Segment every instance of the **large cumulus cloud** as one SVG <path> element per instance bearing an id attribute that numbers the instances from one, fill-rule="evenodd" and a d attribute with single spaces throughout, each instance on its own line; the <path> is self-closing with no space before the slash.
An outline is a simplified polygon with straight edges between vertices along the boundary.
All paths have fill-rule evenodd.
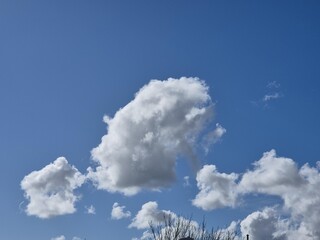
<path id="1" fill-rule="evenodd" d="M 303 178 L 299 173 L 298 168 L 296 164 L 292 159 L 281 157 L 277 157 L 275 150 L 271 150 L 271 151 L 264 153 L 261 159 L 253 164 L 254 170 L 249 171 L 244 174 L 240 183 L 240 187 L 242 192 L 256 192 L 274 195 L 282 195 L 295 189 L 302 187 L 305 182 Z"/>
<path id="2" fill-rule="evenodd" d="M 284 201 L 284 209 L 290 213 L 291 220 L 299 229 L 299 233 L 304 232 L 309 233 L 304 237 L 312 236 L 316 239 L 320 239 L 320 232 L 319 228 L 320 224 L 320 190 L 319 192 L 320 181 L 319 164 L 315 167 L 311 167 L 307 164 L 304 165 L 299 169 L 297 165 L 292 159 L 280 157 L 277 157 L 275 150 L 271 150 L 270 152 L 265 153 L 261 159 L 254 164 L 255 169 L 244 174 L 240 183 L 239 183 L 241 191 L 249 193 L 252 192 L 256 192 L 278 196 Z"/>
<path id="3" fill-rule="evenodd" d="M 254 168 L 243 174 L 241 178 L 237 180 L 238 175 L 233 173 L 229 174 L 217 172 L 216 167 L 212 165 L 206 165 L 198 172 L 197 177 L 198 187 L 200 191 L 193 201 L 194 205 L 206 210 L 211 210 L 216 208 L 225 206 L 234 207 L 236 202 L 244 195 L 257 193 L 276 196 L 283 200 L 283 205 L 279 208 L 267 208 L 261 211 L 254 212 L 241 222 L 241 228 L 243 232 L 247 231 L 254 235 L 256 240 L 265 239 L 269 239 L 271 235 L 276 239 L 295 239 L 299 236 L 304 239 L 320 239 L 320 190 L 319 192 L 320 181 L 319 162 L 316 167 L 312 167 L 306 164 L 299 168 L 292 158 L 278 157 L 275 150 L 272 150 L 263 154 L 262 158 L 253 164 Z M 268 237 L 261 230 L 262 227 L 268 227 Z"/>
<path id="4" fill-rule="evenodd" d="M 212 117 L 212 105 L 207 86 L 197 78 L 182 78 L 178 79 L 171 78 L 165 81 L 153 80 L 137 92 L 134 99 L 125 106 L 117 111 L 113 118 L 105 116 L 104 120 L 108 125 L 107 134 L 103 136 L 100 144 L 92 150 L 92 158 L 98 165 L 94 168 L 89 168 L 89 176 L 99 189 L 105 189 L 111 192 L 121 192 L 127 195 L 135 194 L 143 188 L 155 189 L 170 185 L 175 179 L 175 167 L 177 155 L 186 155 L 195 169 L 198 165 L 194 151 L 197 138 L 205 125 Z"/>
<path id="5" fill-rule="evenodd" d="M 275 208 L 267 207 L 261 211 L 257 211 L 250 214 L 243 220 L 242 220 L 240 224 L 243 235 L 249 234 L 252 239 L 262 240 L 263 239 L 286 240 L 287 238 L 286 234 L 287 226 L 286 222 L 280 219 L 277 212 Z"/>
<path id="6" fill-rule="evenodd" d="M 59 157 L 58 159 L 38 171 L 34 171 L 24 177 L 21 183 L 21 187 L 25 192 L 25 196 L 29 202 L 26 209 L 26 214 L 36 216 L 40 218 L 48 218 L 61 215 L 74 213 L 76 210 L 75 203 L 79 198 L 74 192 L 75 189 L 81 186 L 84 182 L 85 178 L 75 167 L 70 165 L 64 157 Z"/>

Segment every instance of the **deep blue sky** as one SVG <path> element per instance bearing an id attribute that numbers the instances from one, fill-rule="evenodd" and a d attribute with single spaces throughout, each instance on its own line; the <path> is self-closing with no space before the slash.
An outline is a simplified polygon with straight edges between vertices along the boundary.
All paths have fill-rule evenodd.
<path id="1" fill-rule="evenodd" d="M 315 1 L 124 1 L 23 1 L 1 0 L 0 5 L 0 157 L 2 166 L 0 208 L 0 238 L 15 240 L 28 239 L 41 240 L 63 235 L 69 240 L 74 236 L 90 239 L 128 239 L 141 236 L 141 231 L 126 228 L 131 219 L 116 221 L 110 219 L 111 204 L 118 202 L 132 212 L 132 218 L 146 201 L 157 201 L 160 209 L 167 209 L 186 216 L 193 214 L 196 221 L 206 215 L 209 225 L 225 227 L 233 220 L 242 219 L 251 212 L 278 199 L 256 197 L 248 204 L 238 209 L 227 208 L 206 212 L 191 205 L 191 201 L 197 193 L 195 177 L 185 162 L 178 162 L 177 172 L 178 180 L 171 188 L 162 190 L 164 194 L 146 191 L 132 197 L 125 197 L 118 193 L 113 194 L 95 189 L 89 182 L 77 190 L 83 197 L 76 205 L 78 211 L 74 214 L 43 220 L 27 215 L 23 212 L 27 202 L 19 185 L 24 176 L 35 170 L 39 170 L 60 156 L 64 156 L 84 174 L 90 163 L 90 151 L 100 143 L 100 139 L 106 132 L 106 125 L 101 121 L 104 114 L 113 116 L 117 110 L 133 99 L 135 93 L 152 79 L 164 80 L 170 77 L 178 78 L 182 76 L 199 77 L 210 87 L 209 93 L 215 104 L 215 123 L 219 123 L 228 130 L 219 143 L 215 144 L 207 156 L 201 155 L 202 163 L 216 164 L 220 171 L 243 173 L 265 152 L 275 148 L 279 156 L 292 157 L 300 167 L 308 161 L 313 167 L 319 159 L 320 111 L 320 3 Z M 185 189 L 182 185 L 184 175 L 190 175 L 191 187 Z M 280 98 L 263 101 L 264 96 L 275 92 L 280 93 Z M 96 209 L 96 215 L 85 214 L 85 207 L 93 204 Z M 273 81 L 280 85 L 277 89 L 266 86 Z"/>

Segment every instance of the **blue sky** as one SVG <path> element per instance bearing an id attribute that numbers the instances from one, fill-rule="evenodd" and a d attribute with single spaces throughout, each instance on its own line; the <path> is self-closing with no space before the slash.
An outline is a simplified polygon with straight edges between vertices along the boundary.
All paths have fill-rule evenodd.
<path id="1" fill-rule="evenodd" d="M 317 240 L 320 235 L 314 229 L 317 219 L 306 220 L 305 216 L 312 211 L 317 214 L 320 209 L 305 202 L 320 203 L 317 191 L 320 181 L 319 168 L 320 104 L 320 26 L 320 4 L 316 1 L 85 1 L 4 1 L 0 1 L 0 106 L 1 112 L 0 125 L 1 190 L 0 238 L 16 240 L 26 239 L 43 240 L 63 236 L 67 239 L 130 239 L 141 236 L 145 229 L 127 228 L 132 223 L 144 204 L 161 212 L 165 210 L 200 221 L 205 216 L 209 226 L 226 227 L 233 221 L 239 221 L 238 227 L 250 233 L 254 231 L 252 223 L 259 220 L 279 235 L 277 239 L 311 235 Z M 192 109 L 193 104 L 201 113 L 195 122 L 201 126 L 181 125 L 185 132 L 174 133 L 173 139 L 178 141 L 186 140 L 198 160 L 198 169 L 193 168 L 188 156 L 181 147 L 173 146 L 169 155 L 163 155 L 174 161 L 173 174 L 177 178 L 164 184 L 165 175 L 156 176 L 155 185 L 151 185 L 154 175 L 146 176 L 142 182 L 130 182 L 140 190 L 127 197 L 123 191 L 129 185 L 113 184 L 88 178 L 83 184 L 88 166 L 95 172 L 100 163 L 112 161 L 122 174 L 121 161 L 135 161 L 129 158 L 118 158 L 104 152 L 111 146 L 103 147 L 100 160 L 93 161 L 91 151 L 101 143 L 101 137 L 108 134 L 106 124 L 102 121 L 105 114 L 116 122 L 108 139 L 115 139 L 121 132 L 120 146 L 130 157 L 135 145 L 134 134 L 145 122 L 135 128 L 129 125 L 134 115 L 140 113 L 145 116 L 160 105 L 151 105 L 150 110 L 137 100 L 139 94 L 135 95 L 144 86 L 148 94 L 147 103 L 156 95 L 165 96 L 164 100 L 176 99 L 176 93 L 170 95 L 171 89 L 184 89 L 180 101 L 186 110 Z M 39 211 L 38 201 L 28 215 L 28 207 L 32 202 L 24 196 L 28 190 L 37 196 L 61 190 L 59 184 L 72 196 L 82 196 L 69 206 L 69 215 L 65 210 L 53 211 L 51 216 L 45 206 Z M 46 168 L 50 173 L 53 161 L 62 156 L 67 160 L 59 162 L 69 170 L 65 174 L 79 174 L 74 187 L 63 185 L 56 176 L 46 179 L 46 171 L 40 171 L 44 176 L 43 184 L 49 188 L 49 192 L 37 186 L 30 173 Z M 227 199 L 219 206 L 214 202 L 205 203 L 201 197 L 197 205 L 194 201 L 200 192 L 197 184 L 202 184 L 213 195 L 230 188 Z M 165 167 L 166 160 L 157 155 L 159 145 L 154 145 L 154 153 L 144 160 L 160 162 L 160 167 Z M 125 206 L 119 220 L 111 218 L 112 206 Z M 114 117 L 131 102 L 133 114 L 123 113 L 124 119 Z M 206 154 L 202 144 L 206 136 L 214 136 Z M 168 117 L 184 109 L 165 102 L 170 109 Z M 179 127 L 171 122 L 158 127 L 161 134 L 168 127 Z M 26 176 L 30 176 L 30 184 L 22 190 L 21 183 Z M 152 89 L 151 79 L 159 79 L 157 90 Z M 87 208 L 94 206 L 95 214 L 87 214 Z M 222 190 L 216 187 L 220 180 L 225 180 Z M 294 192 L 301 194 L 302 200 L 294 199 Z M 190 134 L 194 138 L 180 138 L 181 134 Z M 125 143 L 131 139 L 133 148 L 127 148 Z M 189 176 L 189 185 L 185 186 L 184 176 Z M 152 119 L 147 119 L 151 126 L 158 126 Z M 50 189 L 51 180 L 58 190 Z M 169 86 L 169 77 L 177 86 Z M 192 98 L 197 95 L 211 99 Z M 293 210 L 303 205 L 301 212 Z M 189 82 L 180 78 L 189 77 Z M 196 91 L 194 85 L 203 90 Z M 256 239 L 267 237 L 256 235 Z"/>

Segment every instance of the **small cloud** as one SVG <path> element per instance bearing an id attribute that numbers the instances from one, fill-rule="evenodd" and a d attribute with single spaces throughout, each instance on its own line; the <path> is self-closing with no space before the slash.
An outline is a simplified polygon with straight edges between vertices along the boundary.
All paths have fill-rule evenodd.
<path id="1" fill-rule="evenodd" d="M 96 210 L 94 206 L 92 205 L 91 204 L 88 208 L 86 205 L 85 209 L 86 207 L 86 213 L 89 214 L 94 214 L 92 215 L 96 214 Z"/>
<path id="2" fill-rule="evenodd" d="M 51 163 L 40 170 L 32 172 L 23 178 L 21 182 L 21 187 L 25 192 L 25 197 L 29 202 L 25 210 L 28 215 L 33 215 L 42 218 L 50 218 L 55 216 L 74 213 L 76 210 L 75 203 L 81 198 L 74 193 L 74 190 L 80 187 L 85 181 L 86 177 L 79 172 L 74 166 L 70 165 L 64 157 L 59 157 L 52 163 Z"/>
<path id="3" fill-rule="evenodd" d="M 279 93 L 277 91 L 276 93 L 268 94 L 267 94 L 263 97 L 263 101 L 266 102 L 271 101 L 269 100 L 274 100 L 279 98 L 283 96 Z"/>
<path id="4" fill-rule="evenodd" d="M 184 182 L 183 186 L 188 187 L 186 186 L 190 186 L 189 177 L 190 176 L 185 176 L 184 178 Z"/>
<path id="5" fill-rule="evenodd" d="M 273 82 L 269 82 L 266 87 L 267 87 L 268 91 L 267 92 L 262 99 L 262 100 L 264 103 L 268 102 L 272 100 L 275 100 L 282 97 L 283 96 L 281 92 L 278 91 L 278 90 L 280 87 L 280 83 L 279 83 L 276 81 L 271 81 Z"/>
<path id="6" fill-rule="evenodd" d="M 262 106 L 264 107 L 268 107 L 268 105 L 271 101 L 276 100 L 283 97 L 284 96 L 280 90 L 280 83 L 279 83 L 276 81 L 271 81 L 273 82 L 269 82 L 266 86 L 266 92 L 263 97 L 257 100 L 251 101 L 251 104 L 254 106 L 258 106 L 258 107 Z"/>
<path id="7" fill-rule="evenodd" d="M 24 212 L 23 204 L 26 202 L 22 201 L 21 201 L 18 206 L 20 211 L 20 213 Z"/>
<path id="8" fill-rule="evenodd" d="M 66 240 L 65 236 L 63 235 L 59 236 L 56 237 L 50 239 L 52 240 Z"/>
<path id="9" fill-rule="evenodd" d="M 227 131 L 221 124 L 217 123 L 215 129 L 207 134 L 204 138 L 203 140 L 204 140 L 203 146 L 206 153 L 208 153 L 209 149 L 209 148 L 211 145 L 216 143 L 220 141 L 223 136 Z"/>
<path id="10" fill-rule="evenodd" d="M 209 145 L 210 144 L 214 144 L 218 142 L 226 132 L 227 131 L 223 126 L 222 128 L 221 124 L 217 123 L 216 126 L 216 128 L 211 132 L 207 135 L 206 139 Z"/>
<path id="11" fill-rule="evenodd" d="M 201 208 L 205 210 L 211 210 L 228 206 L 231 207 L 235 207 L 238 196 L 237 186 L 236 181 L 238 178 L 238 174 L 233 173 L 229 174 L 223 173 L 218 172 L 215 165 L 205 165 L 197 174 L 196 181 L 197 179 L 197 185 L 200 191 L 192 202 L 193 205 Z"/>
<path id="12" fill-rule="evenodd" d="M 119 203 L 115 202 L 113 205 L 111 213 L 111 218 L 117 220 L 119 220 L 125 218 L 129 218 L 131 216 L 131 212 L 129 211 L 125 211 L 125 206 L 120 206 Z"/>
<path id="13" fill-rule="evenodd" d="M 129 227 L 130 228 L 144 229 L 148 229 L 151 222 L 155 224 L 161 223 L 162 222 L 169 217 L 176 217 L 176 215 L 170 211 L 166 210 L 162 210 L 158 209 L 158 205 L 156 201 L 151 201 L 142 205 L 141 209 L 133 219 Z"/>
<path id="14" fill-rule="evenodd" d="M 83 240 L 79 237 L 73 237 L 72 240 Z"/>

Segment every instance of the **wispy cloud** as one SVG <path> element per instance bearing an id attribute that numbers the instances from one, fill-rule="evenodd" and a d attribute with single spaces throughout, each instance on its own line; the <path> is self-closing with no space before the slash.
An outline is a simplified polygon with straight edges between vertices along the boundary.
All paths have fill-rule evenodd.
<path id="1" fill-rule="evenodd" d="M 281 85 L 279 85 L 281 84 L 276 81 L 271 81 L 273 82 L 269 82 L 267 85 L 267 88 L 274 89 L 280 88 Z"/>
<path id="2" fill-rule="evenodd" d="M 88 208 L 86 205 L 85 210 L 86 208 L 86 213 L 88 214 L 92 214 L 92 215 L 96 214 L 96 210 L 94 206 L 92 205 L 91 204 Z"/>
<path id="3" fill-rule="evenodd" d="M 188 176 L 184 176 L 183 180 L 184 178 L 184 181 L 183 186 L 187 187 L 190 186 L 190 182 L 189 181 L 190 177 Z"/>
<path id="4" fill-rule="evenodd" d="M 262 99 L 262 101 L 266 104 L 268 102 L 272 100 L 275 100 L 284 96 L 283 95 L 279 90 L 280 88 L 280 83 L 279 83 L 276 81 L 271 81 L 273 82 L 269 82 L 266 87 L 268 91 L 267 92 Z"/>
<path id="5" fill-rule="evenodd" d="M 82 238 L 78 237 L 73 237 L 72 240 L 82 240 Z"/>
<path id="6" fill-rule="evenodd" d="M 59 236 L 56 237 L 50 239 L 52 240 L 66 240 L 65 236 L 63 235 Z"/>
<path id="7" fill-rule="evenodd" d="M 277 92 L 271 94 L 267 94 L 263 97 L 263 101 L 265 102 L 269 102 L 268 101 L 277 99 L 283 96 L 279 93 Z"/>
<path id="8" fill-rule="evenodd" d="M 50 239 L 53 240 L 66 240 L 66 237 L 63 235 L 58 236 Z M 73 237 L 72 240 L 82 240 L 82 238 L 78 237 Z"/>
<path id="9" fill-rule="evenodd" d="M 271 102 L 283 97 L 284 97 L 284 95 L 280 89 L 281 85 L 276 81 L 272 81 L 267 84 L 265 88 L 266 88 L 265 93 L 260 99 L 252 101 L 251 102 L 254 106 L 263 107 L 268 107 Z"/>
<path id="10" fill-rule="evenodd" d="M 212 131 L 206 134 L 203 139 L 203 146 L 206 153 L 208 153 L 210 146 L 220 141 L 223 136 L 224 136 L 227 131 L 221 124 L 217 123 L 216 126 L 216 128 Z"/>

